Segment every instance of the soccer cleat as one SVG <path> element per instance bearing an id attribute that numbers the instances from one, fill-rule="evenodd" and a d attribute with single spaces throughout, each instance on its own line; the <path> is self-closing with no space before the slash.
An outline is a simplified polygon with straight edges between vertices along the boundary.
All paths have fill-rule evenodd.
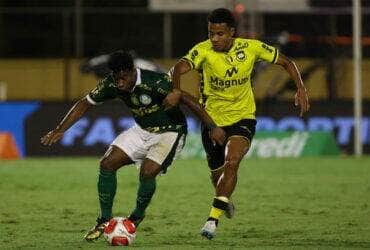
<path id="1" fill-rule="evenodd" d="M 235 207 L 232 201 L 230 200 L 228 203 L 228 205 L 225 211 L 225 216 L 229 219 L 230 219 L 234 216 L 235 212 Z"/>
<path id="2" fill-rule="evenodd" d="M 215 236 L 215 232 L 217 227 L 217 222 L 214 220 L 208 220 L 203 227 L 200 232 L 202 236 L 210 240 Z"/>
<path id="3" fill-rule="evenodd" d="M 136 229 L 138 227 L 141 222 L 142 222 L 145 217 L 145 215 L 142 217 L 138 217 L 132 214 L 128 217 L 129 220 L 134 223 Z"/>
<path id="4" fill-rule="evenodd" d="M 97 240 L 104 232 L 105 227 L 108 225 L 109 219 L 105 219 L 101 218 L 98 217 L 96 221 L 97 222 L 96 226 L 93 227 L 84 237 L 85 240 L 91 242 Z"/>

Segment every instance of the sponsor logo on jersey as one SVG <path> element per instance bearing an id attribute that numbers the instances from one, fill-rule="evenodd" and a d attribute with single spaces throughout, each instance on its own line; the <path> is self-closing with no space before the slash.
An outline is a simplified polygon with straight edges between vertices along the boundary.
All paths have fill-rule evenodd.
<path id="1" fill-rule="evenodd" d="M 214 89 L 223 89 L 228 88 L 234 86 L 242 85 L 248 82 L 248 77 L 241 78 L 237 79 L 228 80 L 224 80 L 217 77 L 212 77 L 211 75 L 210 80 L 211 88 Z"/>
<path id="2" fill-rule="evenodd" d="M 156 104 L 154 105 L 153 106 L 148 108 L 144 107 L 139 108 L 135 109 L 131 109 L 131 111 L 135 114 L 139 116 L 144 116 L 150 114 L 159 110 L 161 108 Z"/>
<path id="3" fill-rule="evenodd" d="M 248 43 L 247 42 L 243 43 L 239 42 L 235 48 L 235 50 L 240 50 L 244 49 L 248 47 Z"/>
<path id="4" fill-rule="evenodd" d="M 143 95 L 140 95 L 139 99 L 141 103 L 145 105 L 149 105 L 152 101 L 152 100 L 150 96 L 145 94 L 141 94 Z"/>
<path id="5" fill-rule="evenodd" d="M 160 94 L 165 95 L 169 94 L 167 93 L 169 92 L 161 88 L 158 88 L 157 90 Z"/>
<path id="6" fill-rule="evenodd" d="M 234 73 L 236 73 L 234 74 L 238 73 L 238 69 L 236 67 L 232 67 L 232 68 L 227 69 L 225 73 L 225 77 L 232 77 Z"/>
<path id="7" fill-rule="evenodd" d="M 239 51 L 236 53 L 236 57 L 237 61 L 241 62 L 245 61 L 246 57 L 245 53 L 243 52 L 245 51 Z"/>

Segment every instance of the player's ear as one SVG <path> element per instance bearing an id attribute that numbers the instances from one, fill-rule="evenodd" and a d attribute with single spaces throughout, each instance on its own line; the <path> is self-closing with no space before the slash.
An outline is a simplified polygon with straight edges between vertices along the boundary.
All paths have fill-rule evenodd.
<path id="1" fill-rule="evenodd" d="M 235 34 L 235 28 L 233 27 L 230 28 L 230 33 L 233 38 Z"/>

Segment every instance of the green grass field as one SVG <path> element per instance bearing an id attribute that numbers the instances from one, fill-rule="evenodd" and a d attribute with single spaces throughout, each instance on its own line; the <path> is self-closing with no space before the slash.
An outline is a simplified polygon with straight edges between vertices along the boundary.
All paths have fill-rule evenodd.
<path id="1" fill-rule="evenodd" d="M 239 170 L 239 181 L 233 199 L 237 207 L 236 216 L 231 220 L 222 217 L 215 240 L 209 241 L 199 237 L 199 231 L 208 215 L 213 194 L 208 171 L 203 160 L 177 160 L 167 175 L 158 178 L 157 192 L 148 210 L 146 219 L 139 227 L 136 240 L 132 247 L 138 249 L 235 249 L 254 248 L 287 249 L 370 248 L 370 158 L 302 158 L 294 159 L 244 160 Z M 96 186 L 98 167 L 98 158 L 51 158 L 47 159 L 30 159 L 19 161 L 0 161 L 0 249 L 16 248 L 21 249 L 107 249 L 107 243 L 102 239 L 95 243 L 88 243 L 82 240 L 82 236 L 94 223 L 99 211 L 98 206 Z M 133 167 L 127 167 L 119 171 L 118 187 L 114 209 L 115 215 L 127 215 L 134 206 L 139 172 Z"/>

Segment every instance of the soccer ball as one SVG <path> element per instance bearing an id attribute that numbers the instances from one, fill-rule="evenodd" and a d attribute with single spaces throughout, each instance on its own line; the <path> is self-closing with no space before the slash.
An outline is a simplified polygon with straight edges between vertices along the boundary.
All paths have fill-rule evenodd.
<path id="1" fill-rule="evenodd" d="M 127 246 L 133 243 L 134 240 L 136 236 L 136 229 L 134 224 L 128 219 L 124 217 L 113 217 L 108 223 L 104 230 L 104 236 L 109 243 L 114 246 Z"/>

